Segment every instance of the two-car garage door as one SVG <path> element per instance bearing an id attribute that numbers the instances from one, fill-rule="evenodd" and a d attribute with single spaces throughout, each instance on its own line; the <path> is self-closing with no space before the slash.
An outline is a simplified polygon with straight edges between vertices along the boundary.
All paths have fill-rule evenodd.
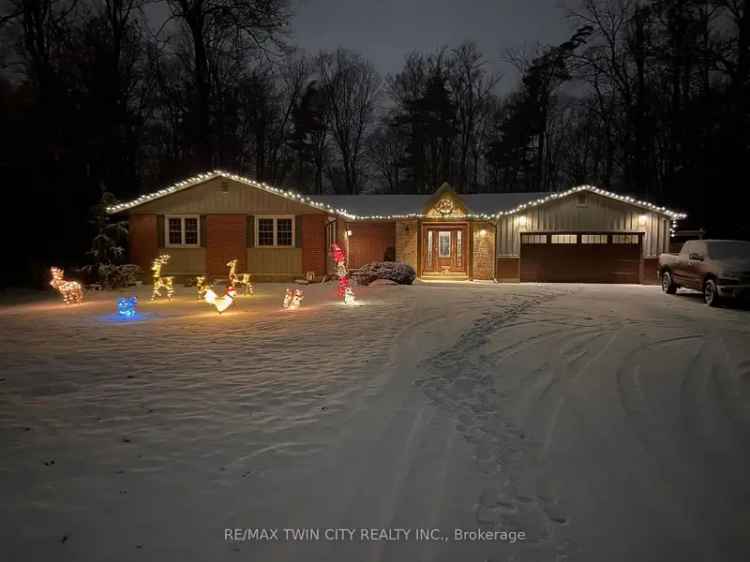
<path id="1" fill-rule="evenodd" d="M 641 282 L 642 257 L 642 233 L 625 232 L 621 233 L 585 232 L 566 233 L 555 232 L 522 233 L 520 248 L 520 277 L 522 282 L 578 282 L 601 283 L 629 283 L 636 284 Z"/>

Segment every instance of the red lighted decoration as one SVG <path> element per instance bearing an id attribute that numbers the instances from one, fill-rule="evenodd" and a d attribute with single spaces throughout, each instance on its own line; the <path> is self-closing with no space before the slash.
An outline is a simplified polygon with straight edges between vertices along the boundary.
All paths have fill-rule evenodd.
<path id="1" fill-rule="evenodd" d="M 337 244 L 333 243 L 331 246 L 331 256 L 337 267 L 337 274 L 339 278 L 337 293 L 339 297 L 346 297 L 347 289 L 351 295 L 352 293 L 350 286 L 349 276 L 346 265 L 346 254 Z"/>

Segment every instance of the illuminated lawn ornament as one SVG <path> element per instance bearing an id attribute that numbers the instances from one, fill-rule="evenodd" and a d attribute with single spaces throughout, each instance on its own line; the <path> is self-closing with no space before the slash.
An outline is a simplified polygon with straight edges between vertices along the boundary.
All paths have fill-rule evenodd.
<path id="1" fill-rule="evenodd" d="M 292 289 L 288 288 L 287 287 L 286 292 L 283 301 L 283 306 L 284 310 L 289 308 L 292 301 L 294 295 Z"/>
<path id="2" fill-rule="evenodd" d="M 75 281 L 68 281 L 64 280 L 64 270 L 56 267 L 51 267 L 52 280 L 50 281 L 50 285 L 58 291 L 62 295 L 63 299 L 66 304 L 74 304 L 81 303 L 83 299 L 83 291 L 80 283 Z"/>
<path id="3" fill-rule="evenodd" d="M 244 294 L 254 294 L 254 288 L 250 280 L 252 276 L 248 273 L 241 273 L 237 274 L 236 271 L 237 259 L 234 259 L 227 263 L 227 265 L 230 269 L 228 277 L 229 285 L 242 290 Z"/>
<path id="4" fill-rule="evenodd" d="M 174 293 L 173 283 L 174 277 L 170 276 L 161 276 L 161 268 L 170 260 L 170 255 L 164 254 L 156 258 L 152 263 L 153 279 L 153 289 L 151 299 L 152 300 L 162 296 L 161 291 L 163 288 L 166 292 L 167 299 L 171 299 Z"/>
<path id="5" fill-rule="evenodd" d="M 136 307 L 137 303 L 137 299 L 134 295 L 133 297 L 122 297 L 118 299 L 117 304 L 117 313 L 121 316 L 127 318 L 133 318 L 137 314 Z"/>
<path id="6" fill-rule="evenodd" d="M 355 296 L 351 288 L 352 287 L 346 287 L 344 297 L 344 303 L 348 305 L 356 303 L 355 302 Z"/>
<path id="7" fill-rule="evenodd" d="M 237 275 L 235 282 L 235 286 L 243 290 L 244 294 L 254 294 L 254 287 L 251 281 L 251 274 L 247 273 L 241 273 Z"/>
<path id="8" fill-rule="evenodd" d="M 207 290 L 211 287 L 207 280 L 206 276 L 196 276 L 196 284 L 198 300 L 204 300 Z"/>
<path id="9" fill-rule="evenodd" d="M 207 303 L 214 305 L 218 312 L 222 313 L 233 304 L 236 294 L 236 290 L 230 285 L 227 290 L 227 293 L 223 296 L 218 296 L 211 288 L 207 289 L 204 299 Z"/>
<path id="10" fill-rule="evenodd" d="M 345 304 L 353 304 L 355 299 L 353 291 L 350 285 L 349 274 L 346 265 L 346 255 L 342 249 L 337 244 L 333 243 L 331 246 L 331 256 L 337 267 L 337 274 L 339 279 L 338 284 L 337 293 L 339 297 L 343 297 Z"/>
<path id="11" fill-rule="evenodd" d="M 289 305 L 289 309 L 294 310 L 298 309 L 301 305 L 303 298 L 303 289 L 296 289 Z"/>

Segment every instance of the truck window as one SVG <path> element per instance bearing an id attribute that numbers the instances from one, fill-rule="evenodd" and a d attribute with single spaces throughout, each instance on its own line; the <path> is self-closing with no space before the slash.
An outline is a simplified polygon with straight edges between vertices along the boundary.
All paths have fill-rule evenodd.
<path id="1" fill-rule="evenodd" d="M 681 255 L 687 255 L 691 252 L 695 251 L 695 242 L 693 241 L 688 241 L 684 243 L 680 252 Z"/>

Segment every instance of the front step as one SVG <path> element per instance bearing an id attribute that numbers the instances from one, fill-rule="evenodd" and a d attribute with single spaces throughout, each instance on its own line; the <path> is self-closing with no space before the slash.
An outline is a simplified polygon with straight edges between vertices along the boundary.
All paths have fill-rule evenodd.
<path id="1" fill-rule="evenodd" d="M 469 280 L 468 275 L 461 273 L 441 273 L 437 274 L 423 274 L 419 279 L 426 281 L 465 281 Z"/>

